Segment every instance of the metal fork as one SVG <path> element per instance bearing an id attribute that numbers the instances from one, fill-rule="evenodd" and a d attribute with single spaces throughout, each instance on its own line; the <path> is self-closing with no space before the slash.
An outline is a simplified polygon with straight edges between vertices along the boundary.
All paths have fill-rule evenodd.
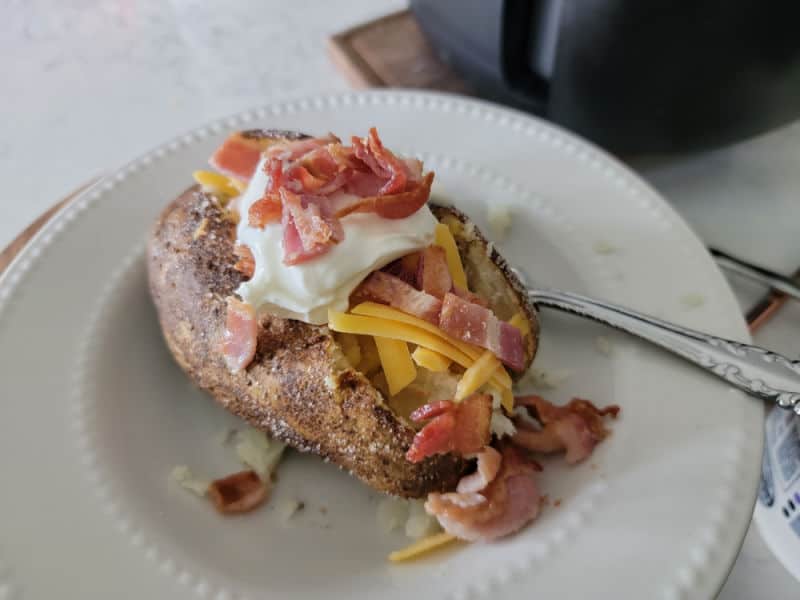
<path id="1" fill-rule="evenodd" d="M 534 304 L 564 311 L 608 325 L 648 341 L 689 361 L 751 395 L 775 403 L 782 408 L 793 411 L 800 416 L 800 361 L 793 361 L 786 357 L 757 346 L 729 340 L 691 329 L 618 305 L 569 292 L 546 289 L 529 289 L 528 293 Z"/>

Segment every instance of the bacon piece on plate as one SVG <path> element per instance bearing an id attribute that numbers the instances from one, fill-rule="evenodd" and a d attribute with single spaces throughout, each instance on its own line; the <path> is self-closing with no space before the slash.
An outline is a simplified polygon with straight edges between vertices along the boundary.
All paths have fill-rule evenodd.
<path id="1" fill-rule="evenodd" d="M 536 395 L 515 397 L 515 406 L 523 406 L 533 410 L 535 416 L 544 426 L 570 414 L 575 414 L 583 418 L 592 433 L 599 440 L 603 440 L 609 433 L 602 417 L 609 416 L 615 419 L 620 411 L 619 405 L 610 405 L 600 408 L 590 401 L 582 398 L 573 398 L 565 405 L 555 405 L 541 397 Z"/>
<path id="2" fill-rule="evenodd" d="M 517 371 L 523 370 L 525 365 L 525 351 L 521 332 L 516 327 L 497 318 L 489 309 L 463 299 L 452 293 L 447 293 L 443 301 L 439 324 L 441 329 L 454 337 L 489 350 L 497 356 L 504 364 Z"/>
<path id="3" fill-rule="evenodd" d="M 533 409 L 534 415 L 542 424 L 542 428 L 537 430 L 532 428 L 521 419 L 517 419 L 517 431 L 512 440 L 514 444 L 535 452 L 551 453 L 566 450 L 565 459 L 567 463 L 572 464 L 585 460 L 592 452 L 595 446 L 609 434 L 603 422 L 604 415 L 616 418 L 620 407 L 613 405 L 600 409 L 589 401 L 576 398 L 564 406 L 556 406 L 537 396 L 524 396 L 515 399 L 515 405 Z"/>
<path id="4" fill-rule="evenodd" d="M 375 271 L 366 278 L 353 293 L 356 297 L 371 300 L 389 305 L 402 311 L 436 324 L 438 320 L 442 303 L 438 298 L 416 289 L 411 285 L 399 278 L 381 271 Z"/>
<path id="5" fill-rule="evenodd" d="M 267 498 L 270 490 L 254 471 L 248 469 L 211 482 L 207 494 L 219 512 L 225 514 L 249 512 L 264 502 Z"/>
<path id="6" fill-rule="evenodd" d="M 254 310 L 252 306 L 239 300 L 232 296 L 228 296 L 227 301 L 226 323 L 222 348 L 224 358 L 229 369 L 233 372 L 238 372 L 246 368 L 252 360 L 255 354 L 257 343 L 258 324 Z"/>
<path id="7" fill-rule="evenodd" d="M 234 248 L 234 254 L 238 259 L 233 268 L 240 272 L 249 278 L 253 277 L 255 270 L 255 259 L 249 247 L 243 244 L 237 244 Z"/>
<path id="8" fill-rule="evenodd" d="M 445 531 L 461 539 L 471 541 L 489 541 L 512 534 L 537 517 L 540 510 L 541 500 L 535 478 L 536 465 L 524 460 L 512 446 L 505 446 L 502 450 L 502 462 L 496 475 L 483 489 L 476 491 L 437 493 L 429 494 L 425 504 L 426 511 L 436 517 Z"/>
<path id="9" fill-rule="evenodd" d="M 344 238 L 344 232 L 338 220 L 330 214 L 325 198 L 306 196 L 301 197 L 282 187 L 280 191 L 283 207 L 282 221 L 284 230 L 283 245 L 284 254 L 283 263 L 289 265 L 294 265 L 302 263 L 327 252 L 330 248 Z"/>
<path id="10" fill-rule="evenodd" d="M 282 204 L 279 196 L 275 194 L 268 194 L 252 203 L 248 211 L 248 222 L 250 226 L 262 229 L 268 224 L 280 222 L 282 217 Z"/>
<path id="11" fill-rule="evenodd" d="M 490 446 L 488 446 L 474 456 L 468 456 L 468 458 L 477 458 L 477 467 L 474 473 L 462 477 L 457 486 L 456 493 L 477 493 L 487 487 L 497 474 L 501 466 L 502 456 L 499 452 Z"/>
<path id="12" fill-rule="evenodd" d="M 584 420 L 576 414 L 569 414 L 545 426 L 540 430 L 534 430 L 524 426 L 519 427 L 512 438 L 513 443 L 530 451 L 545 453 L 553 453 L 566 450 L 565 459 L 568 464 L 574 464 L 587 458 L 593 451 L 596 441 Z"/>
<path id="13" fill-rule="evenodd" d="M 453 286 L 452 280 L 449 270 L 444 249 L 442 247 L 433 245 L 423 249 L 420 253 L 417 275 L 417 287 L 421 290 L 434 296 L 441 299 L 450 291 Z"/>
<path id="14" fill-rule="evenodd" d="M 229 176 L 244 180 L 249 180 L 255 172 L 264 150 L 271 145 L 275 143 L 273 139 L 248 136 L 247 132 L 237 132 L 230 135 L 209 159 L 209 163 L 217 170 Z"/>
<path id="15" fill-rule="evenodd" d="M 410 418 L 416 422 L 431 419 L 416 435 L 405 457 L 411 462 L 419 462 L 431 455 L 453 452 L 464 456 L 482 451 L 490 441 L 491 396 L 483 394 L 474 394 L 459 404 L 448 400 L 427 404 L 411 413 Z"/>

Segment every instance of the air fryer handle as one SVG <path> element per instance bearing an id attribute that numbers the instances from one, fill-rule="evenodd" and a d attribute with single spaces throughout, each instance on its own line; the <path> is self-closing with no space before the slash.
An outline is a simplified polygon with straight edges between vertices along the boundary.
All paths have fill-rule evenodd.
<path id="1" fill-rule="evenodd" d="M 526 96 L 536 98 L 541 105 L 540 113 L 546 112 L 550 84 L 554 69 L 559 34 L 562 0 L 505 0 L 504 4 L 502 46 L 503 75 L 506 82 L 511 88 Z"/>

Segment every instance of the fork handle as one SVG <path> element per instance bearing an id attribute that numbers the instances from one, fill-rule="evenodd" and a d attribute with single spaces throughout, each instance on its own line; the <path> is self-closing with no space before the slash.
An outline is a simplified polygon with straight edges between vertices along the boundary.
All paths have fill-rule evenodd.
<path id="1" fill-rule="evenodd" d="M 653 343 L 691 362 L 751 395 L 775 403 L 782 408 L 792 410 L 800 416 L 800 361 L 793 361 L 783 356 L 760 347 L 721 338 L 687 328 L 614 304 L 572 293 L 554 290 L 529 290 L 529 296 L 536 305 L 550 307 L 591 319 L 621 330 Z"/>

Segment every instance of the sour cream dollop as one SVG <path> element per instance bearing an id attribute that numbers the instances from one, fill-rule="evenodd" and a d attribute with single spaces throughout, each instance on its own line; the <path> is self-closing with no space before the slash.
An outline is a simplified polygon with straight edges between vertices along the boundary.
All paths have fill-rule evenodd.
<path id="1" fill-rule="evenodd" d="M 242 217 L 237 228 L 237 242 L 249 247 L 255 260 L 255 272 L 251 279 L 242 283 L 236 291 L 243 300 L 255 308 L 259 314 L 266 313 L 316 324 L 326 324 L 328 309 L 346 311 L 351 293 L 368 274 L 405 255 L 433 244 L 437 221 L 426 204 L 409 217 L 398 219 L 387 219 L 372 213 L 353 213 L 340 219 L 346 237 L 328 252 L 307 262 L 290 266 L 283 264 L 282 228 L 279 223 L 267 225 L 264 229 L 249 226 L 247 217 L 250 206 L 262 196 L 270 178 L 263 170 L 263 160 L 244 193 L 238 200 L 239 210 Z"/>

